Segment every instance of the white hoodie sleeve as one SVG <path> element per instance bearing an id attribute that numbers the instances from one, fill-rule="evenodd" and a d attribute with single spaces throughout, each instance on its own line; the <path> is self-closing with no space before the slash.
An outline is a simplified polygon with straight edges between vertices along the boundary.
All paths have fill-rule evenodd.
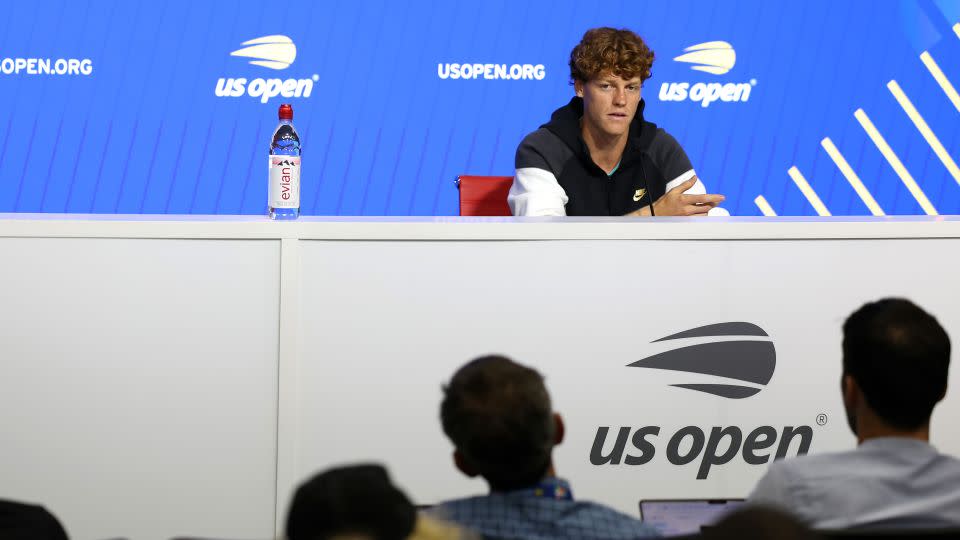
<path id="1" fill-rule="evenodd" d="M 516 169 L 514 180 L 508 195 L 508 202 L 513 216 L 566 216 L 565 207 L 568 201 L 568 196 L 558 182 L 555 176 L 551 172 L 538 168 L 528 167 Z"/>

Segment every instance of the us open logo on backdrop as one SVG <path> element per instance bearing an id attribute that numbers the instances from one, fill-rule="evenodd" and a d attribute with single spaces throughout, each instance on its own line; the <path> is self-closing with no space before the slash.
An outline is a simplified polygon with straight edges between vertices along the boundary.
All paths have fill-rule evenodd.
<path id="1" fill-rule="evenodd" d="M 593 466 L 627 465 L 640 466 L 651 462 L 662 449 L 668 463 L 675 466 L 684 466 L 699 460 L 695 479 L 705 480 L 714 467 L 725 465 L 740 457 L 745 465 L 764 465 L 774 458 L 807 454 L 812 443 L 813 429 L 811 425 L 785 426 L 779 429 L 771 425 L 751 427 L 690 425 L 661 436 L 662 427 L 658 425 L 620 426 L 598 426 L 589 457 Z M 769 383 L 776 369 L 776 350 L 772 339 L 760 326 L 747 322 L 723 322 L 693 328 L 665 336 L 650 343 L 672 345 L 669 349 L 627 364 L 629 368 L 662 370 L 675 374 L 678 381 L 668 386 L 712 395 L 720 399 L 741 400 L 757 394 Z M 685 382 L 684 377 L 711 376 L 718 378 L 717 382 Z M 648 411 L 645 416 L 656 414 Z"/>
<path id="2" fill-rule="evenodd" d="M 757 83 L 756 79 L 752 79 L 744 83 L 696 82 L 665 82 L 660 86 L 659 101 L 683 102 L 690 101 L 699 103 L 705 109 L 715 102 L 748 102 L 753 88 Z M 682 54 L 673 58 L 677 63 L 690 64 L 690 70 L 717 75 L 726 75 L 736 64 L 736 51 L 730 43 L 723 41 L 711 41 L 690 46 L 684 49 Z"/>
<path id="3" fill-rule="evenodd" d="M 290 78 L 286 79 L 257 77 L 249 80 L 245 77 L 220 77 L 214 90 L 217 97 L 237 97 L 246 96 L 257 98 L 264 104 L 274 97 L 293 98 L 307 98 L 311 95 L 314 83 L 320 79 L 315 73 L 311 78 Z M 249 40 L 242 43 L 242 47 L 230 52 L 230 56 L 249 58 L 248 64 L 277 71 L 285 70 L 293 64 L 297 56 L 297 48 L 292 39 L 284 35 L 270 35 Z"/>

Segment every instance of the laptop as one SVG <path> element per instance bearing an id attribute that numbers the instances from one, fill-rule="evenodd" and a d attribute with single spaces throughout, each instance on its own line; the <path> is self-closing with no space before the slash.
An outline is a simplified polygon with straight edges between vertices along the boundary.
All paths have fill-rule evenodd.
<path id="1" fill-rule="evenodd" d="M 745 504 L 745 499 L 663 499 L 659 500 L 641 500 L 639 504 L 641 521 L 654 528 L 664 536 L 676 536 L 701 533 L 702 528 L 711 526 L 728 514 Z"/>

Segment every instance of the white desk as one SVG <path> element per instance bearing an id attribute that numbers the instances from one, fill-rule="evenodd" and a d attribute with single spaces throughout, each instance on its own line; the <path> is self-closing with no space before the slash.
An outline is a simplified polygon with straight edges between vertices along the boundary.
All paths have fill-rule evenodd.
<path id="1" fill-rule="evenodd" d="M 746 464 L 740 451 L 699 478 L 705 450 L 684 466 L 667 461 L 668 440 L 681 428 L 739 427 L 744 437 L 759 427 L 810 426 L 810 452 L 852 447 L 838 394 L 840 326 L 846 315 L 865 301 L 889 295 L 908 296 L 935 314 L 956 340 L 960 339 L 960 297 L 955 280 L 960 259 L 960 218 L 659 218 L 655 220 L 454 218 L 305 218 L 289 224 L 239 217 L 0 215 L 0 415 L 5 459 L 0 466 L 0 497 L 42 502 L 61 518 L 74 538 L 168 538 L 177 534 L 245 538 L 268 537 L 282 525 L 291 489 L 316 469 L 348 461 L 375 459 L 387 463 L 396 482 L 421 504 L 482 491 L 483 483 L 458 476 L 437 419 L 441 385 L 459 365 L 480 354 L 499 351 L 540 369 L 568 426 L 568 438 L 555 454 L 559 474 L 571 478 L 576 496 L 608 503 L 634 515 L 640 497 L 744 496 L 765 466 Z M 669 385 L 718 382 L 715 377 L 625 366 L 674 344 L 651 341 L 690 328 L 734 320 L 763 327 L 776 349 L 776 369 L 768 384 L 755 396 L 735 401 Z M 610 428 L 600 454 L 608 457 L 620 428 L 660 427 L 653 458 L 644 465 L 591 464 L 590 455 L 599 427 Z M 933 439 L 941 449 L 960 455 L 960 433 L 947 427 L 960 416 L 958 392 L 951 392 L 934 415 Z M 728 437 L 713 452 L 724 456 Z M 638 454 L 628 440 L 624 455 Z M 691 437 L 676 450 L 686 453 Z"/>

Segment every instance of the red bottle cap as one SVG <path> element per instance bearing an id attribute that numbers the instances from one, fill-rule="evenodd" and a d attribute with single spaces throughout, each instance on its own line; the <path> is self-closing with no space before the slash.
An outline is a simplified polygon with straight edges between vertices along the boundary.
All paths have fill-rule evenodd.
<path id="1" fill-rule="evenodd" d="M 278 115 L 280 120 L 293 120 L 293 112 L 291 104 L 280 104 Z"/>

